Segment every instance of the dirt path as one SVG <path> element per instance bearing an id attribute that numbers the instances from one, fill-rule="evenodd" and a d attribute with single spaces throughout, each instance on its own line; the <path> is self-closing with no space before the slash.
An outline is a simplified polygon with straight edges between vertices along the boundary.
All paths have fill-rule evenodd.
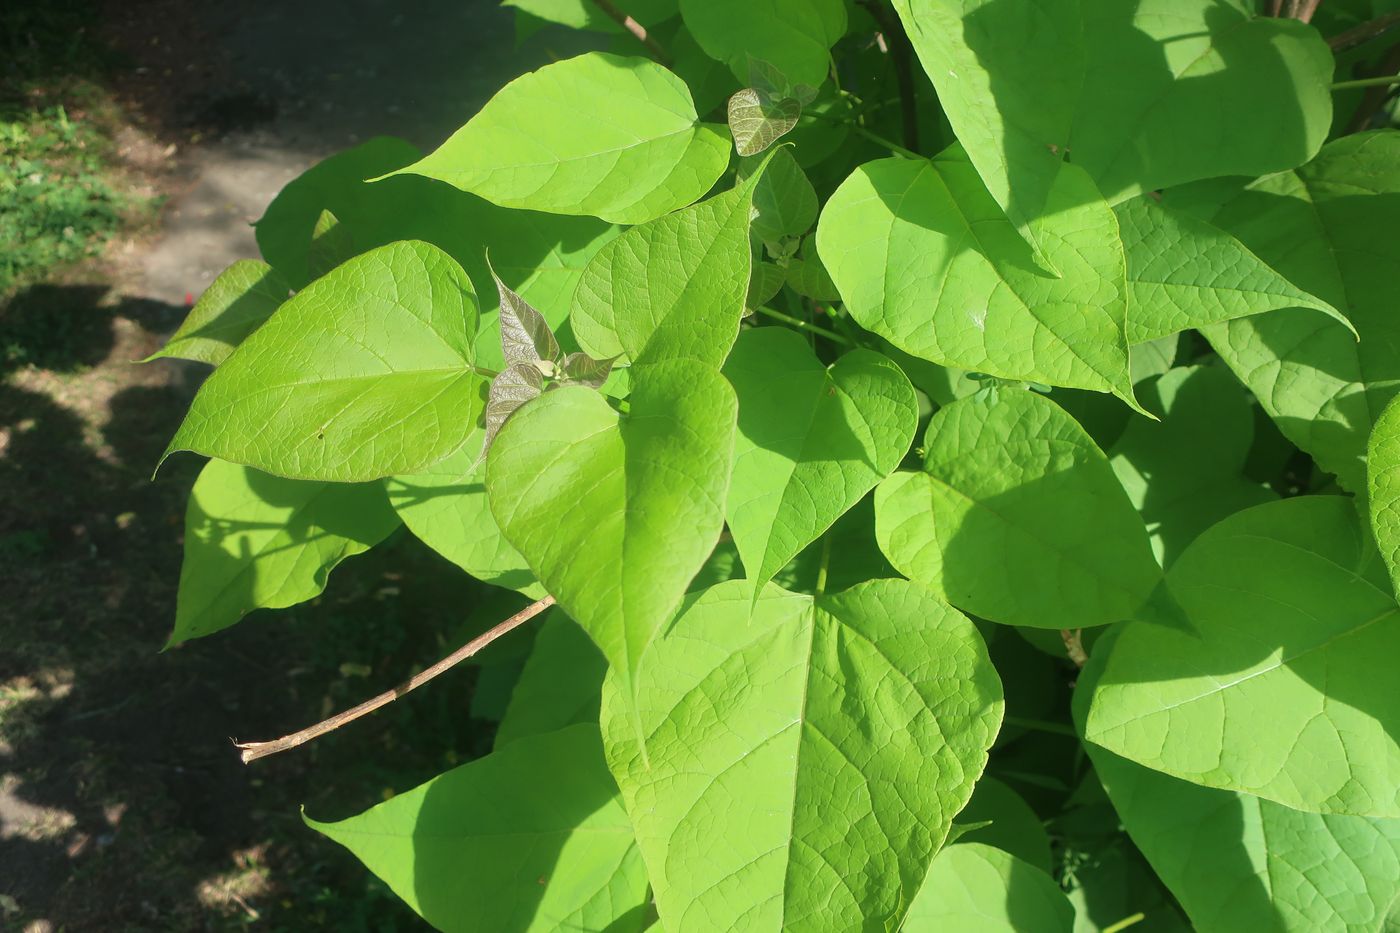
<path id="1" fill-rule="evenodd" d="M 418 921 L 350 858 L 300 826 L 299 804 L 321 817 L 344 816 L 480 751 L 489 736 L 472 717 L 471 674 L 453 678 L 356 729 L 254 770 L 239 765 L 226 738 L 278 735 L 396 681 L 462 628 L 463 582 L 406 535 L 362 558 L 312 605 L 254 617 L 219 637 L 157 655 L 174 615 L 184 498 L 199 466 L 195 458 L 176 458 L 153 484 L 149 473 L 203 372 L 169 363 L 133 367 L 181 320 L 187 305 L 231 261 L 257 255 L 250 226 L 282 185 L 320 158 L 375 134 L 400 135 L 428 149 L 458 126 L 510 77 L 581 48 L 575 36 L 542 34 L 516 50 L 512 17 L 492 0 L 306 0 L 300 3 L 155 0 L 112 7 L 113 28 L 136 60 L 124 91 L 149 117 L 117 140 L 130 160 L 172 194 L 155 232 L 115 247 L 108 261 L 20 293 L 3 322 L 49 341 L 28 366 L 0 371 L 0 813 L 0 930 L 418 929 Z"/>

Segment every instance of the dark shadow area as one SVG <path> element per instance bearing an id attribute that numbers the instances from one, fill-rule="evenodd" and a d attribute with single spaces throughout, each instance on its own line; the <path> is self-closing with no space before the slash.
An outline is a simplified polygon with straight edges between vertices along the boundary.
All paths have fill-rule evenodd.
<path id="1" fill-rule="evenodd" d="M 102 284 L 39 284 L 22 288 L 6 302 L 0 303 L 0 378 L 21 366 L 31 366 L 61 374 L 68 374 L 104 363 L 118 342 L 113 329 L 117 319 L 124 319 L 151 333 L 167 332 L 179 324 L 188 310 L 145 299 L 121 297 L 114 301 L 107 301 L 112 289 Z"/>

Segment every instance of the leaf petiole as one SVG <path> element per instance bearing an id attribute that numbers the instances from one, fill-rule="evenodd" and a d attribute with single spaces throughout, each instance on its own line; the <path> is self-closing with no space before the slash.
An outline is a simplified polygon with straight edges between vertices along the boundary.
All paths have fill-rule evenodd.
<path id="1" fill-rule="evenodd" d="M 854 343 L 844 336 L 836 332 L 793 316 L 769 308 L 764 306 L 760 306 L 754 310 L 761 314 L 824 337 L 840 344 L 855 347 Z"/>

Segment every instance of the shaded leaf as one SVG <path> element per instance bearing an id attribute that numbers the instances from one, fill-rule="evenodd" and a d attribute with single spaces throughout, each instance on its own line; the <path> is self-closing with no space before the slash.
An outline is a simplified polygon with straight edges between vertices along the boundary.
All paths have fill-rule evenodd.
<path id="1" fill-rule="evenodd" d="M 581 627 L 556 608 L 550 611 L 536 636 L 534 645 L 512 693 L 508 707 L 495 735 L 494 747 L 499 749 L 521 738 L 581 723 L 597 724 L 601 691 L 607 668 L 607 662 Z"/>
<path id="2" fill-rule="evenodd" d="M 293 288 L 300 289 L 316 277 L 311 270 L 311 251 L 316 229 L 324 212 L 331 211 L 336 218 L 345 220 L 358 201 L 367 195 L 371 187 L 362 182 L 412 163 L 421 154 L 416 147 L 404 140 L 392 137 L 377 137 L 322 160 L 282 188 L 254 227 L 260 253 Z"/>
<path id="3" fill-rule="evenodd" d="M 1138 390 L 1145 404 L 1161 416 L 1161 422 L 1132 419 L 1110 452 L 1113 469 L 1147 526 L 1158 561 L 1168 567 L 1194 538 L 1218 521 L 1242 509 L 1277 499 L 1277 495 L 1264 485 L 1247 480 L 1243 472 L 1254 435 L 1253 410 L 1242 387 L 1222 368 L 1185 367 L 1174 370 Z"/>
<path id="4" fill-rule="evenodd" d="M 876 352 L 860 349 L 850 351 L 828 368 L 819 361 L 801 334 L 784 328 L 766 327 L 744 331 L 723 370 L 737 394 L 740 412 L 727 510 L 728 523 L 750 579 L 761 587 L 898 465 L 910 446 L 917 426 L 918 408 L 912 385 L 894 363 Z"/>
<path id="5" fill-rule="evenodd" d="M 1400 403 L 1392 399 L 1377 419 L 1368 443 L 1367 468 L 1370 524 L 1380 553 L 1389 572 L 1394 591 L 1400 592 Z"/>
<path id="6" fill-rule="evenodd" d="M 753 215 L 751 224 L 752 232 L 764 241 L 775 242 L 787 237 L 805 234 L 816 220 L 818 206 L 816 193 L 811 183 L 793 156 L 791 148 L 786 146 L 774 152 L 767 160 L 747 159 L 740 162 L 739 171 L 740 178 L 747 178 L 760 168 L 764 171 L 753 193 Z"/>
<path id="7" fill-rule="evenodd" d="M 1117 480 L 1106 457 L 1084 430 L 1054 402 L 1022 388 L 1000 387 L 955 402 L 934 413 L 925 436 L 925 461 L 922 471 L 895 473 L 876 490 L 877 533 L 881 549 L 900 572 L 933 588 L 958 607 L 994 622 L 1057 629 L 1097 625 L 1131 617 L 1161 579 L 1143 524 Z"/>
<path id="8" fill-rule="evenodd" d="M 816 238 L 821 258 L 854 320 L 909 353 L 936 363 L 1013 379 L 1112 392 L 1133 405 L 1125 331 L 1127 310 L 1124 259 L 1114 214 L 1079 168 L 1064 166 L 1052 194 L 1053 213 L 1035 224 L 1043 250 L 1060 273 L 1057 277 L 1036 266 L 1028 247 L 989 194 L 963 151 L 956 145 L 932 160 L 884 159 L 862 165 L 834 192 L 822 211 Z"/>
<path id="9" fill-rule="evenodd" d="M 546 595 L 535 579 L 523 557 L 505 540 L 489 508 L 484 481 L 485 466 L 478 454 L 484 430 L 478 427 L 459 451 L 421 471 L 387 478 L 384 482 L 391 504 L 410 531 L 436 552 L 480 581 L 519 591 L 534 599 Z"/>
<path id="10" fill-rule="evenodd" d="M 346 847 L 425 920 L 444 931 L 553 931 L 564 929 L 635 931 L 643 929 L 648 880 L 626 816 L 617 800 L 615 786 L 604 765 L 596 726 L 580 725 L 541 735 L 525 737 L 481 759 L 446 772 L 355 817 L 329 824 L 307 819 L 308 825 Z"/>
<path id="11" fill-rule="evenodd" d="M 740 80 L 749 80 L 752 60 L 758 59 L 791 83 L 817 86 L 823 83 L 829 67 L 830 49 L 846 30 L 846 8 L 842 0 L 681 0 L 680 7 L 685 24 L 701 47 L 712 57 L 726 63 Z"/>
<path id="12" fill-rule="evenodd" d="M 208 461 L 189 495 L 185 521 L 184 558 L 181 567 L 175 625 L 168 644 L 173 645 L 227 628 L 255 609 L 287 607 L 313 598 L 324 590 L 330 571 L 344 559 L 370 549 L 400 524 L 377 484 L 334 484 L 283 479 L 219 460 Z"/>
<path id="13" fill-rule="evenodd" d="M 238 260 L 222 272 L 203 294 L 175 333 L 162 348 L 142 362 L 163 358 L 178 358 L 220 365 L 244 339 L 272 315 L 289 296 L 290 286 L 271 266 L 256 260 Z"/>
<path id="14" fill-rule="evenodd" d="M 353 242 L 353 238 L 348 228 L 340 224 L 335 215 L 328 210 L 322 210 L 312 230 L 312 238 L 307 254 L 308 273 L 312 279 L 319 278 L 356 254 Z"/>
<path id="15" fill-rule="evenodd" d="M 596 389 L 601 388 L 608 379 L 615 361 L 614 359 L 596 360 L 581 351 L 567 354 L 560 366 L 559 371 L 565 382 L 587 386 Z"/>
<path id="16" fill-rule="evenodd" d="M 1332 54 L 1315 30 L 1293 19 L 1255 17 L 1253 4 L 1240 0 L 1148 0 L 1130 5 L 1113 0 L 1065 0 L 1047 5 L 1023 0 L 895 0 L 894 4 L 952 126 L 995 199 L 1023 230 L 1045 213 L 1053 213 L 1058 172 L 1066 158 L 1085 171 L 1110 201 L 1197 179 L 1228 175 L 1260 175 L 1297 166 L 1318 151 L 1330 126 Z M 1038 230 L 1029 232 L 1047 253 L 1050 247 Z"/>
<path id="17" fill-rule="evenodd" d="M 1299 810 L 1389 818 L 1400 816 L 1400 700 L 1390 686 L 1393 661 L 1400 649 L 1400 613 L 1377 555 L 1349 500 L 1339 497 L 1299 497 L 1257 506 L 1227 518 L 1197 538 L 1170 569 L 1166 583 L 1190 627 L 1138 622 L 1126 623 L 1106 658 L 1084 729 L 1086 739 L 1148 767 L 1199 784 L 1256 795 Z"/>
<path id="18" fill-rule="evenodd" d="M 1274 931 L 1377 930 L 1400 891 L 1400 820 L 1305 813 L 1262 798 L 1199 786 L 1142 767 L 1088 742 L 1084 746 L 1128 832 L 1202 933 L 1222 933 L 1243 929 Z M 1088 705 L 1113 639 L 1112 633 L 1098 645 L 1079 679 L 1075 694 L 1075 717 L 1082 731 Z"/>
<path id="19" fill-rule="evenodd" d="M 1179 194 L 1178 200 L 1232 234 L 1292 282 L 1342 311 L 1360 336 L 1359 342 L 1346 327 L 1306 310 L 1286 310 L 1202 328 L 1211 345 L 1253 393 L 1287 438 L 1311 455 L 1322 469 L 1336 474 L 1343 488 L 1358 492 L 1365 488 L 1364 455 L 1374 420 L 1400 387 L 1400 323 L 1394 304 L 1394 283 L 1400 279 L 1400 241 L 1389 234 L 1400 224 L 1400 133 L 1386 131 L 1348 136 L 1328 144 L 1314 161 L 1298 170 L 1262 178 L 1243 188 L 1204 188 Z"/>
<path id="20" fill-rule="evenodd" d="M 1074 926 L 1074 908 L 1054 880 L 1044 871 L 1004 851 L 978 842 L 960 841 L 937 854 L 901 929 L 910 933 L 940 933 L 951 930 L 1004 931 L 1008 933 L 1070 933 Z"/>

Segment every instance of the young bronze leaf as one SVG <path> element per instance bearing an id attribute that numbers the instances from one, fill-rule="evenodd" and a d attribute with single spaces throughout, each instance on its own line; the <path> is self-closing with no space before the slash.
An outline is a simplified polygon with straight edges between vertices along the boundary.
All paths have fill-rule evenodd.
<path id="1" fill-rule="evenodd" d="M 493 269 L 491 274 L 499 295 L 499 320 L 502 355 L 507 366 L 512 367 L 518 364 L 531 364 L 537 361 L 554 362 L 560 357 L 560 348 L 547 320 L 521 296 L 504 284 Z"/>
<path id="2" fill-rule="evenodd" d="M 521 406 L 540 395 L 543 390 L 543 376 L 534 362 L 513 363 L 495 376 L 491 382 L 484 414 L 485 433 L 480 458 L 486 457 L 495 438 L 509 417 Z"/>

